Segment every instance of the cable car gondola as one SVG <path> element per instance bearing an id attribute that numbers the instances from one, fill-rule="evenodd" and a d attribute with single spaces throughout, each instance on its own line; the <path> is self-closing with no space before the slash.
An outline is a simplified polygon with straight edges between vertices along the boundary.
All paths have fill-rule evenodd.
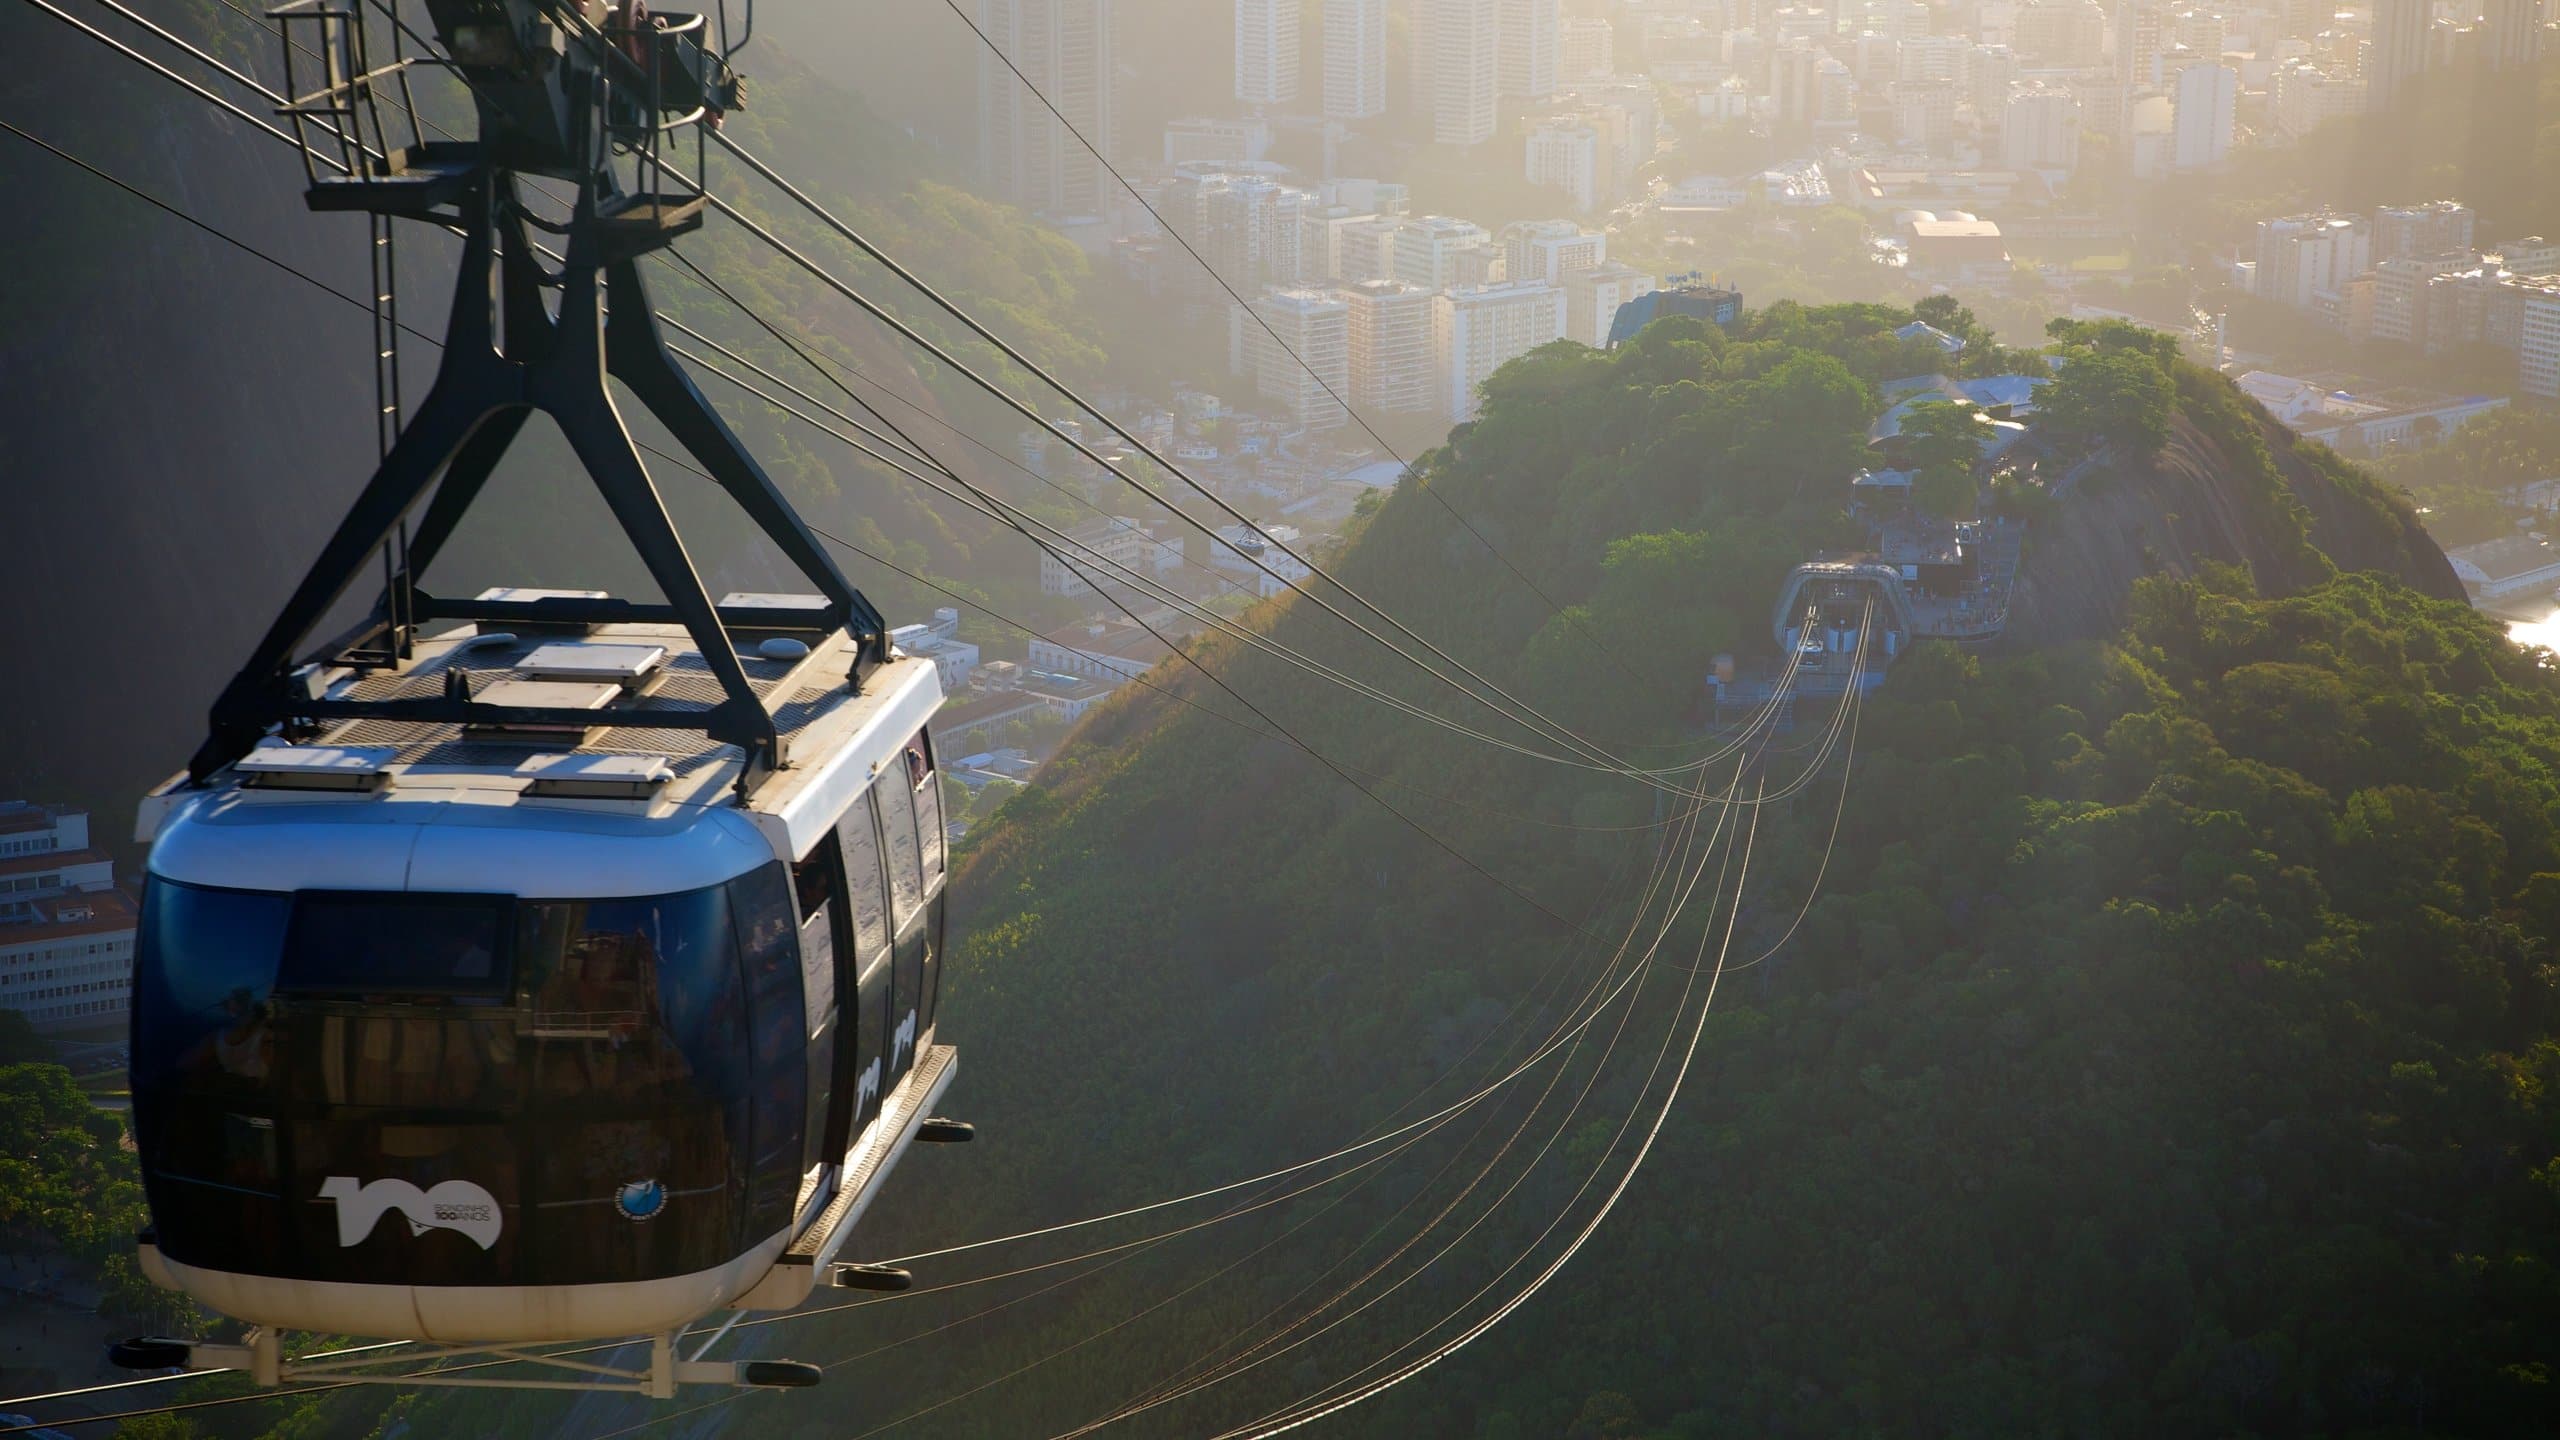
<path id="1" fill-rule="evenodd" d="M 482 139 L 407 146 L 363 127 L 392 67 L 366 61 L 361 16 L 308 3 L 278 13 L 315 24 L 331 82 L 293 117 L 373 159 L 312 178 L 311 205 L 439 222 L 464 236 L 445 352 L 434 385 L 213 714 L 195 760 L 142 804 L 148 859 L 133 1014 L 134 1127 L 153 1224 L 139 1244 L 145 1274 L 252 1328 L 239 1344 L 139 1339 L 114 1352 L 128 1366 L 234 1365 L 266 1385 L 293 1378 L 618 1389 L 664 1397 L 679 1383 L 814 1384 L 817 1369 L 784 1362 L 712 1363 L 674 1348 L 684 1327 L 716 1313 L 791 1309 L 823 1282 L 894 1288 L 900 1274 L 836 1261 L 855 1223 L 911 1142 L 968 1139 L 968 1127 L 932 1117 L 957 1065 L 935 1034 L 945 863 L 938 766 L 927 723 L 943 696 L 933 664 L 907 656 L 666 350 L 635 261 L 700 225 L 700 192 L 625 189 L 615 171 L 662 183 L 659 132 L 739 93 L 701 18 L 554 0 L 475 0 L 432 7 L 452 65 L 477 96 Z M 498 588 L 461 601 L 430 592 L 422 578 L 531 411 L 555 418 L 663 597 Z M 609 375 L 661 421 L 816 593 L 708 595 L 613 405 Z M 557 271 L 543 266 L 515 187 L 522 168 L 578 186 Z M 418 1343 L 331 1360 L 286 1361 L 280 1334 L 296 1330 Z M 311 634 L 379 555 L 385 582 L 353 630 L 305 652 Z M 639 1336 L 651 1342 L 644 1367 L 544 1356 L 521 1346 Z M 437 1368 L 458 1352 L 561 1365 L 566 1378 L 453 1378 Z"/>

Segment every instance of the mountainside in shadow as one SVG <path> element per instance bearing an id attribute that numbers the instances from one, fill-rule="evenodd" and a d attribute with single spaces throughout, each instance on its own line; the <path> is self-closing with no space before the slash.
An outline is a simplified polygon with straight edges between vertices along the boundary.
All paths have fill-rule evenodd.
<path id="1" fill-rule="evenodd" d="M 2124 625 L 2136 580 L 2150 574 L 2192 579 L 2206 562 L 2242 565 L 2271 593 L 2307 589 L 2337 571 L 2380 570 L 2428 597 L 2461 601 L 2465 591 L 2404 498 L 2322 446 L 2304 444 L 2224 381 L 2182 366 L 2179 407 L 2168 444 L 2153 461 L 2107 463 L 2084 478 L 2065 501 L 2039 517 L 2021 569 L 2007 645 L 2016 651 L 2105 640 Z"/>

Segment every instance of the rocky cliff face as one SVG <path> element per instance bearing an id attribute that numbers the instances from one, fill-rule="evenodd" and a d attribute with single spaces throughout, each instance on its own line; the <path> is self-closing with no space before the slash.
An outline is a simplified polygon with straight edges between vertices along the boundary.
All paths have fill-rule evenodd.
<path id="1" fill-rule="evenodd" d="M 2134 581 L 2148 574 L 2193 575 L 2206 561 L 2247 566 L 2264 594 L 2282 594 L 2320 581 L 2328 570 L 2379 570 L 2432 597 L 2460 601 L 2465 595 L 2446 560 L 2403 499 L 2324 450 L 2297 446 L 2291 434 L 2210 377 L 2181 384 L 2187 395 L 2169 444 L 2154 463 L 2096 466 L 2033 531 L 2022 566 L 2006 645 L 2019 650 L 2108 639 L 2123 625 Z M 2198 385 L 2220 387 L 2221 396 L 2200 406 Z"/>

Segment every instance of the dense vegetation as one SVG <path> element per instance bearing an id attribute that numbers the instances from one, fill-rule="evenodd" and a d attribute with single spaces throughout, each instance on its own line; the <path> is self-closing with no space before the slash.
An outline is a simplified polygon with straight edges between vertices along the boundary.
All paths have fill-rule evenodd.
<path id="1" fill-rule="evenodd" d="M 2519 512 L 2510 509 L 2507 492 L 2560 476 L 2560 416 L 2546 410 L 2518 406 L 2495 411 L 2470 421 L 2427 448 L 2400 452 L 2378 463 L 2377 470 L 2386 478 L 2405 487 L 2425 510 L 2429 531 L 2447 546 L 2460 545 L 2516 533 Z"/>

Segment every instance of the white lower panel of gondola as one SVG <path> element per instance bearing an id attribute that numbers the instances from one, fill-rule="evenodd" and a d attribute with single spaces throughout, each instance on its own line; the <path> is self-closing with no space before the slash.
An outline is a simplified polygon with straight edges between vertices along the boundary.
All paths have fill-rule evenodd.
<path id="1" fill-rule="evenodd" d="M 957 1075 L 956 1049 L 931 1043 L 929 1034 L 911 1070 L 884 1100 L 881 1113 L 847 1155 L 836 1195 L 775 1261 L 763 1281 L 734 1303 L 737 1309 L 760 1311 L 790 1310 L 805 1302 L 821 1283 L 861 1217 Z"/>
<path id="2" fill-rule="evenodd" d="M 453 1343 L 558 1341 L 613 1338 L 674 1328 L 732 1304 L 771 1268 L 786 1244 L 779 1234 L 746 1254 L 716 1268 L 656 1280 L 563 1286 L 411 1286 L 315 1281 L 217 1271 L 169 1260 L 152 1244 L 141 1246 L 140 1267 L 155 1282 L 186 1294 L 222 1314 L 265 1327 L 330 1334 Z"/>

